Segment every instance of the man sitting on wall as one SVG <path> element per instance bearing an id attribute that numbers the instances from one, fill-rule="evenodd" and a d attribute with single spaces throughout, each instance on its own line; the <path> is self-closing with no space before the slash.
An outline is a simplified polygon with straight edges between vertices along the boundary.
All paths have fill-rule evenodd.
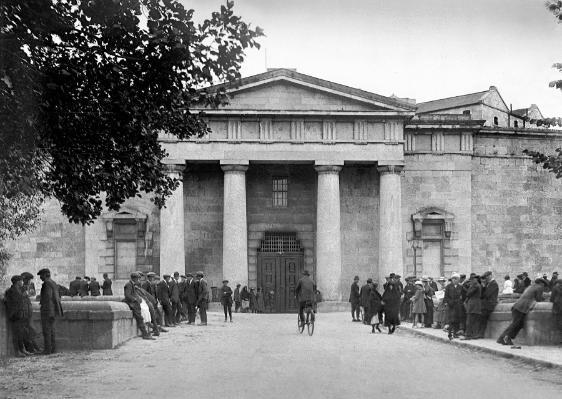
<path id="1" fill-rule="evenodd" d="M 143 339 L 152 340 L 154 339 L 148 332 L 146 328 L 145 321 L 142 316 L 141 309 L 141 305 L 142 299 L 138 293 L 135 289 L 135 286 L 138 285 L 140 279 L 140 275 L 135 272 L 130 274 L 130 281 L 127 282 L 124 287 L 124 295 L 125 297 L 124 302 L 128 304 L 133 313 L 133 316 L 137 322 L 137 326 L 141 331 Z"/>

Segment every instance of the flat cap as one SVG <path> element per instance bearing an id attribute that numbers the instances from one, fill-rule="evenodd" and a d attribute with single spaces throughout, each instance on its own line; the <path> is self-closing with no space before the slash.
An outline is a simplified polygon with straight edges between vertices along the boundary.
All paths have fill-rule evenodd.
<path id="1" fill-rule="evenodd" d="M 193 274 L 192 273 L 188 273 L 187 272 L 186 277 L 193 277 Z"/>
<path id="2" fill-rule="evenodd" d="M 227 280 L 223 280 L 222 282 L 224 285 L 224 283 L 228 284 L 230 282 Z"/>
<path id="3" fill-rule="evenodd" d="M 147 277 L 153 277 L 157 275 L 153 272 L 148 272 L 147 275 Z"/>
<path id="4" fill-rule="evenodd" d="M 204 275 L 205 274 L 201 271 L 198 271 L 196 274 L 197 277 L 203 277 Z"/>
<path id="5" fill-rule="evenodd" d="M 372 283 L 373 282 L 372 278 L 368 278 L 367 281 L 367 283 Z"/>
<path id="6" fill-rule="evenodd" d="M 34 276 L 30 273 L 28 272 L 24 272 L 20 274 L 23 279 L 32 279 L 33 277 Z"/>
<path id="7" fill-rule="evenodd" d="M 310 276 L 310 272 L 308 270 L 304 270 L 302 273 L 307 276 Z"/>
<path id="8" fill-rule="evenodd" d="M 451 276 L 451 278 L 460 278 L 460 275 L 457 273 L 453 273 Z"/>
<path id="9" fill-rule="evenodd" d="M 12 283 L 16 283 L 18 281 L 22 281 L 23 279 L 21 275 L 15 275 L 11 277 L 11 281 Z"/>
<path id="10" fill-rule="evenodd" d="M 172 277 L 168 274 L 165 274 L 162 276 L 164 279 Z"/>
<path id="11" fill-rule="evenodd" d="M 187 279 L 187 276 L 186 275 L 182 275 L 179 277 L 186 279 Z"/>
<path id="12" fill-rule="evenodd" d="M 131 279 L 136 278 L 140 278 L 140 274 L 138 272 L 134 272 L 130 274 Z"/>
<path id="13" fill-rule="evenodd" d="M 38 275 L 40 276 L 44 274 L 50 274 L 50 270 L 47 268 L 42 268 L 44 269 L 40 269 L 37 274 Z"/>
<path id="14" fill-rule="evenodd" d="M 355 276 L 354 279 L 355 280 L 359 280 L 359 276 Z"/>
<path id="15" fill-rule="evenodd" d="M 492 272 L 491 271 L 487 271 L 483 273 L 481 277 L 484 278 L 485 278 L 492 275 Z"/>
<path id="16" fill-rule="evenodd" d="M 172 274 L 175 276 L 179 276 L 179 271 L 178 273 L 177 271 Z"/>

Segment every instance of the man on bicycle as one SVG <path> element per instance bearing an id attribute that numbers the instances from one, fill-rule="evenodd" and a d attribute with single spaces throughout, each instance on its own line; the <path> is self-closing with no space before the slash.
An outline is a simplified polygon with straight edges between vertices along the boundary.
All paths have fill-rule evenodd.
<path id="1" fill-rule="evenodd" d="M 304 310 L 308 305 L 314 308 L 315 299 L 316 295 L 316 284 L 312 279 L 308 270 L 303 270 L 303 277 L 300 278 L 296 286 L 295 292 L 297 300 L 299 304 L 299 317 L 302 325 L 305 321 Z"/>

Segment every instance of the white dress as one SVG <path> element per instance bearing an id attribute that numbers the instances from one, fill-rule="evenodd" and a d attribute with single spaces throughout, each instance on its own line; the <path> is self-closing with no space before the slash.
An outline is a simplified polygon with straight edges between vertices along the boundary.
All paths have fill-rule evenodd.
<path id="1" fill-rule="evenodd" d="M 143 298 L 140 305 L 141 309 L 141 314 L 145 323 L 147 323 L 151 322 L 151 317 L 148 304 L 146 302 Z"/>
<path id="2" fill-rule="evenodd" d="M 509 294 L 513 293 L 513 284 L 511 280 L 505 280 L 504 284 L 503 285 L 503 289 L 502 293 L 505 294 Z"/>

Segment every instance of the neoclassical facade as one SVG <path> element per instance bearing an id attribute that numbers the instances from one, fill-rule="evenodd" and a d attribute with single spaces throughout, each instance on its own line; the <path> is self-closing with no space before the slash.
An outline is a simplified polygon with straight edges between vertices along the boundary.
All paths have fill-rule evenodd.
<path id="1" fill-rule="evenodd" d="M 470 96 L 470 101 L 441 101 L 424 107 L 421 113 L 413 100 L 386 97 L 319 79 L 285 68 L 242 79 L 236 87 L 229 87 L 230 103 L 218 109 L 204 109 L 210 132 L 202 137 L 182 141 L 162 133 L 160 142 L 169 154 L 165 162 L 169 173 L 179 179 L 180 185 L 160 211 L 146 197 L 128 201 L 119 213 L 107 212 L 90 227 L 67 225 L 52 202 L 49 206 L 41 230 L 11 245 L 15 255 L 10 267 L 12 271 L 49 265 L 62 283 L 80 275 L 99 276 L 106 271 L 116 280 L 117 288 L 133 269 L 163 273 L 205 271 L 213 287 L 224 279 L 274 292 L 275 311 L 294 310 L 294 286 L 303 269 L 311 270 L 325 301 L 345 301 L 353 275 L 381 280 L 390 273 L 438 276 L 459 272 L 493 270 L 496 274 L 555 271 L 562 255 L 560 210 L 562 206 L 562 187 L 554 176 L 536 166 L 522 152 L 526 147 L 548 151 L 560 145 L 562 137 L 558 132 L 514 127 L 512 122 L 500 127 L 479 118 L 496 116 L 491 113 L 501 97 L 496 89 Z M 486 115 L 476 113 L 480 108 L 488 110 Z"/>

